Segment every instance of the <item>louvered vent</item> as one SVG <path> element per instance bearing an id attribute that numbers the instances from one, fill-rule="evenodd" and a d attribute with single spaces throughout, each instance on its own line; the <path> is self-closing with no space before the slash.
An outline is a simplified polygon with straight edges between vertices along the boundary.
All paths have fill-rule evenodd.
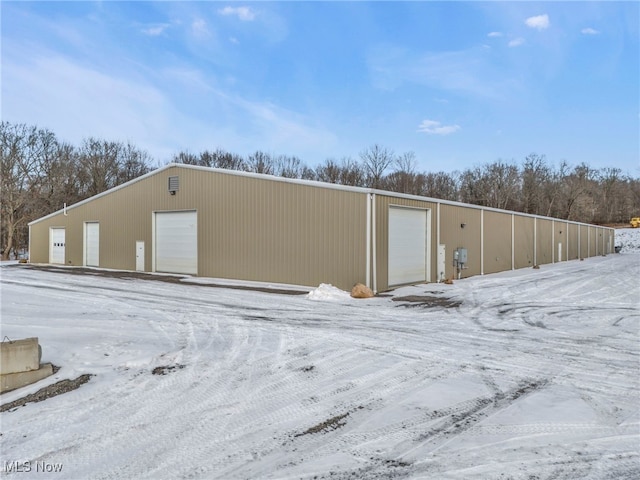
<path id="1" fill-rule="evenodd" d="M 179 189 L 179 177 L 177 176 L 170 176 L 172 177 L 168 177 L 168 190 L 171 195 L 175 195 L 175 194 Z"/>

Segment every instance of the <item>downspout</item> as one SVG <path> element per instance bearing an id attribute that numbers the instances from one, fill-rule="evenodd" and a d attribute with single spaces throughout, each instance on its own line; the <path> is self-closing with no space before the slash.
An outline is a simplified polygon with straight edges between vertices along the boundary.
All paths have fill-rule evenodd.
<path id="1" fill-rule="evenodd" d="M 511 214 L 511 267 L 513 271 L 515 268 L 515 219 L 514 214 Z"/>
<path id="2" fill-rule="evenodd" d="M 565 240 L 567 245 L 566 250 L 565 256 L 567 261 L 571 260 L 570 259 L 570 254 L 569 256 L 570 251 L 569 246 L 570 248 L 569 239 L 569 223 L 567 220 L 566 227 L 566 240 Z"/>
<path id="3" fill-rule="evenodd" d="M 556 246 L 555 237 L 555 222 L 556 221 L 552 220 L 552 247 L 551 251 L 552 255 L 552 264 L 555 263 L 555 250 Z"/>
<path id="4" fill-rule="evenodd" d="M 481 271 L 480 274 L 484 276 L 484 209 L 481 209 L 481 214 L 480 237 L 480 248 L 481 252 L 480 259 L 480 267 Z"/>
<path id="5" fill-rule="evenodd" d="M 374 192 L 372 195 L 372 238 L 372 257 L 373 266 L 372 264 L 373 282 L 373 289 L 374 294 L 377 294 L 377 253 L 376 242 L 377 235 L 376 226 L 376 196 Z"/>
<path id="6" fill-rule="evenodd" d="M 366 281 L 366 286 L 370 288 L 371 286 L 371 195 L 366 193 L 366 271 L 365 275 Z"/>
<path id="7" fill-rule="evenodd" d="M 437 204 L 437 215 L 436 232 L 437 240 L 436 253 L 437 251 L 436 260 L 436 270 L 437 282 L 440 283 L 442 279 L 440 277 L 440 272 L 438 272 L 439 265 L 440 239 L 440 225 L 441 205 L 439 201 Z M 446 263 L 446 258 L 445 261 Z"/>
<path id="8" fill-rule="evenodd" d="M 533 262 L 534 266 L 537 266 L 537 217 L 534 217 L 534 243 Z"/>

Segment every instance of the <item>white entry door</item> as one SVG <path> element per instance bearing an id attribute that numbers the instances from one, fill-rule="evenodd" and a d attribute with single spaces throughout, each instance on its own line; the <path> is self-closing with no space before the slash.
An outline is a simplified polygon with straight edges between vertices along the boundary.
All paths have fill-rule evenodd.
<path id="1" fill-rule="evenodd" d="M 429 280 L 427 275 L 428 245 L 428 210 L 423 209 L 396 207 L 389 207 L 389 214 L 388 282 L 390 286 L 403 284 L 424 282 Z"/>
<path id="2" fill-rule="evenodd" d="M 437 266 L 437 274 L 438 276 L 437 281 L 440 282 L 446 279 L 445 267 L 446 269 L 446 246 L 447 245 L 443 244 L 438 245 Z"/>
<path id="3" fill-rule="evenodd" d="M 145 241 L 136 241 L 136 271 L 145 271 Z"/>
<path id="4" fill-rule="evenodd" d="M 155 212 L 155 271 L 171 273 L 197 274 L 197 211 L 181 211 L 177 212 Z"/>
<path id="5" fill-rule="evenodd" d="M 50 250 L 49 263 L 54 264 L 65 264 L 65 228 L 50 228 Z"/>
<path id="6" fill-rule="evenodd" d="M 99 223 L 95 222 L 87 222 L 85 225 L 85 266 L 99 266 Z"/>

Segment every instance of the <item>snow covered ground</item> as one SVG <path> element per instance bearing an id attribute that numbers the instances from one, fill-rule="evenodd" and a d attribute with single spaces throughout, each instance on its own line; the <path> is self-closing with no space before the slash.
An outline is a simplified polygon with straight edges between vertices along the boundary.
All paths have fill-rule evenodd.
<path id="1" fill-rule="evenodd" d="M 1 413 L 0 475 L 11 478 L 104 479 L 246 478 L 623 479 L 640 478 L 640 311 L 640 229 L 623 231 L 624 253 L 456 281 L 453 285 L 432 284 L 398 289 L 389 296 L 357 301 L 325 285 L 308 295 L 288 295 L 214 287 L 209 285 L 72 273 L 72 269 L 40 269 L 25 265 L 3 265 L 1 270 L 2 338 L 40 337 L 44 360 L 61 367 L 54 377 L 0 397 L 3 405 L 56 381 L 88 373 L 95 376 L 77 390 Z M 31 465 L 31 473 L 7 472 L 10 463 Z M 35 471 L 46 466 L 63 468 L 60 473 Z M 151 373 L 161 366 L 164 376 Z M 413 301 L 393 301 L 401 296 Z"/>

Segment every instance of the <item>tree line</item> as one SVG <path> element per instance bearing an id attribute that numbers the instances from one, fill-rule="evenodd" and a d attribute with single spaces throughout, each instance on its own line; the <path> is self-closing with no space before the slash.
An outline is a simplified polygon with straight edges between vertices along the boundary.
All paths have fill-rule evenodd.
<path id="1" fill-rule="evenodd" d="M 542 155 L 530 154 L 521 162 L 498 160 L 458 172 L 432 171 L 418 171 L 416 155 L 412 152 L 397 154 L 392 150 L 379 144 L 374 144 L 361 151 L 357 157 L 329 158 L 312 168 L 296 156 L 275 155 L 262 151 L 243 156 L 220 149 L 202 151 L 198 154 L 182 151 L 172 156 L 170 162 L 266 174 L 352 186 L 367 187 L 584 222 L 602 224 L 627 223 L 630 217 L 640 215 L 640 179 L 625 174 L 618 168 L 593 169 L 584 163 L 573 166 L 564 161 L 557 165 L 552 164 Z M 59 140 L 53 132 L 34 126 L 4 122 L 0 123 L 0 244 L 2 259 L 28 247 L 28 223 L 36 219 L 138 177 L 151 171 L 154 165 L 161 165 L 146 152 L 131 144 L 94 138 L 86 138 L 77 146 Z"/>

